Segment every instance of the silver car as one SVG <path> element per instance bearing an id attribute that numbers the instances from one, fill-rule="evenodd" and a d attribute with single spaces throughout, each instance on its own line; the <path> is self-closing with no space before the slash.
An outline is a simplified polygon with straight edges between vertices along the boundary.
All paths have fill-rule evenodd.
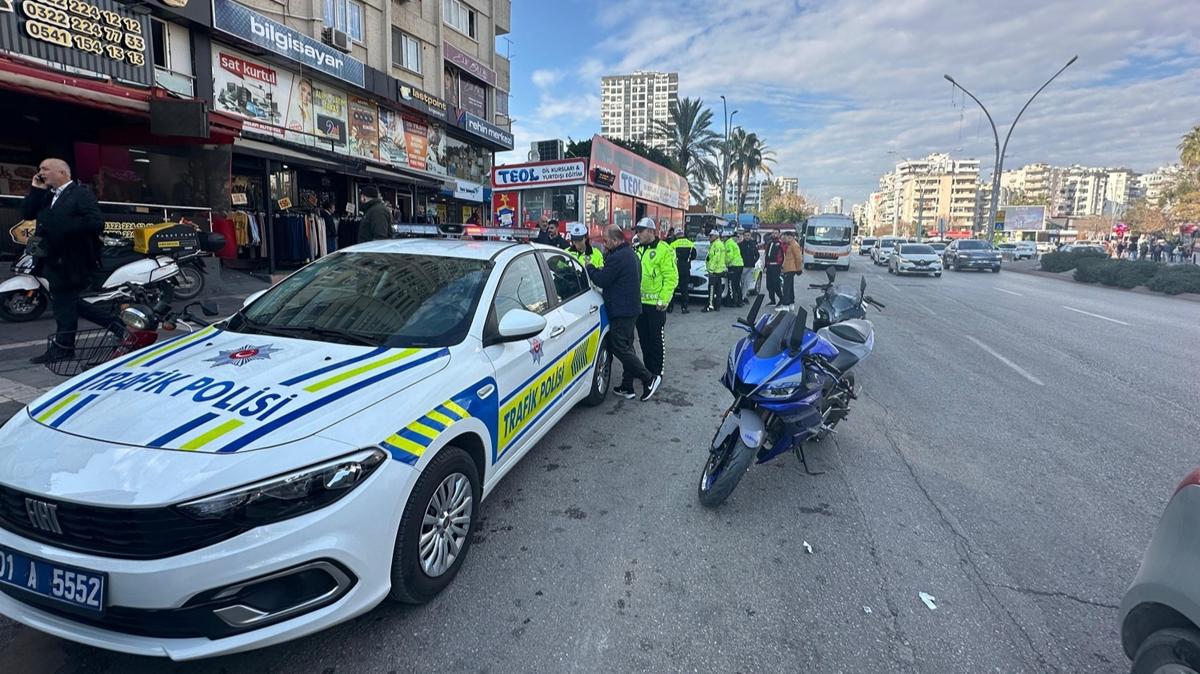
<path id="1" fill-rule="evenodd" d="M 1184 479 L 1168 503 L 1144 556 L 1138 574 L 1122 600 L 1119 613 L 1122 643 L 1125 653 L 1132 660 L 1132 673 L 1180 674 L 1200 672 L 1200 585 L 1195 570 L 1200 567 L 1200 536 L 1195 535 L 1200 527 L 1200 467 Z"/>

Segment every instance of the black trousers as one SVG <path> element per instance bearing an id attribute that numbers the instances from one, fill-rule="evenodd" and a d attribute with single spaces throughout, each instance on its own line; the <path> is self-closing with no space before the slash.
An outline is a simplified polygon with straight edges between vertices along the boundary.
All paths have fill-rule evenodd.
<path id="1" fill-rule="evenodd" d="M 666 314 L 665 310 L 659 310 L 656 306 L 643 304 L 641 313 L 638 317 L 636 322 L 637 332 L 642 353 L 642 357 L 647 370 L 654 375 L 662 375 L 665 357 L 665 332 Z"/>
<path id="2" fill-rule="evenodd" d="M 687 309 L 692 285 L 691 279 L 690 266 L 681 264 L 678 268 L 679 281 L 673 298 L 673 302 L 678 301 L 684 309 Z"/>
<path id="3" fill-rule="evenodd" d="M 782 303 L 786 305 L 790 305 L 794 304 L 795 299 L 794 282 L 798 272 L 786 272 L 783 274 L 782 289 Z"/>
<path id="4" fill-rule="evenodd" d="M 634 348 L 634 334 L 637 317 L 612 317 L 610 321 L 609 346 L 614 357 L 621 362 L 623 367 L 622 388 L 630 388 L 635 378 L 648 384 L 652 376 L 640 359 L 636 355 Z"/>
<path id="5" fill-rule="evenodd" d="M 56 323 L 56 343 L 65 347 L 73 346 L 78 328 L 78 321 L 81 317 L 102 327 L 108 328 L 119 322 L 113 314 L 111 303 L 103 303 L 98 306 L 81 300 L 80 296 L 83 289 L 77 286 L 60 284 L 56 285 L 51 282 L 51 311 Z"/>
<path id="6" fill-rule="evenodd" d="M 723 296 L 723 274 L 708 274 L 709 286 L 709 291 L 708 310 L 719 310 Z"/>
<path id="7" fill-rule="evenodd" d="M 727 273 L 729 281 L 730 295 L 735 305 L 739 304 L 744 300 L 741 281 L 742 274 L 744 266 L 729 266 Z"/>
<path id="8" fill-rule="evenodd" d="M 772 303 L 778 303 L 782 297 L 781 266 L 777 265 L 766 265 L 765 269 L 767 277 L 766 282 L 769 298 Z"/>

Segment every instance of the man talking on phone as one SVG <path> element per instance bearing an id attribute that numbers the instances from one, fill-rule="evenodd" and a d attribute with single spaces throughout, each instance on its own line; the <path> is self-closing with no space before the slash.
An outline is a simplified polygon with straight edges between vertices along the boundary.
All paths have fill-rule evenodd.
<path id="1" fill-rule="evenodd" d="M 29 243 L 30 254 L 35 258 L 34 274 L 46 278 L 50 289 L 52 312 L 56 322 L 56 336 L 53 347 L 30 361 L 36 364 L 43 364 L 70 354 L 73 349 L 80 314 L 90 321 L 106 326 L 113 319 L 105 312 L 79 299 L 92 274 L 99 266 L 104 222 L 96 198 L 90 189 L 72 180 L 71 169 L 64 160 L 48 157 L 42 161 L 22 205 L 23 218 L 36 220 L 36 227 Z"/>

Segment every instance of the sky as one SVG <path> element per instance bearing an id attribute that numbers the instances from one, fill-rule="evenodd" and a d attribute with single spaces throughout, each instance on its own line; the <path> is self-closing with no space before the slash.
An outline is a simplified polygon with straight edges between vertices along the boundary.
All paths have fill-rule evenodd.
<path id="1" fill-rule="evenodd" d="M 757 133 L 775 151 L 774 175 L 798 177 L 802 194 L 820 204 L 841 195 L 848 204 L 862 202 L 897 161 L 945 151 L 958 158 L 977 158 L 988 175 L 995 160 L 992 130 L 978 106 L 942 78 L 948 73 L 983 101 L 997 123 L 1002 144 L 1009 125 L 1029 97 L 1073 55 L 1080 58 L 1030 104 L 1008 142 L 1006 169 L 1041 161 L 1055 165 L 1124 166 L 1144 173 L 1178 160 L 1178 139 L 1200 122 L 1200 14 L 1195 0 L 1103 0 L 1099 2 L 1039 0 L 826 0 L 513 0 L 511 33 L 496 40 L 498 52 L 511 55 L 512 104 L 516 150 L 497 156 L 498 163 L 524 162 L 531 141 L 552 138 L 587 139 L 599 131 L 600 76 L 644 70 L 679 72 L 680 97 L 700 98 L 713 110 L 715 131 L 723 132 L 722 94 L 737 113 L 733 124 Z"/>

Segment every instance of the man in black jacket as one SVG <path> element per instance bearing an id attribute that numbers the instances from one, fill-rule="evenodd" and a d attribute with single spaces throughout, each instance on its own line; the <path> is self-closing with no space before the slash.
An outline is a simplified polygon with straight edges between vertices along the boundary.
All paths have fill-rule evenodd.
<path id="1" fill-rule="evenodd" d="M 624 231 L 612 224 L 605 232 L 605 243 L 608 250 L 603 268 L 597 268 L 589 264 L 587 268 L 592 281 L 602 289 L 606 312 L 610 321 L 609 346 L 612 353 L 623 365 L 623 376 L 621 385 L 613 389 L 614 393 L 628 399 L 634 398 L 633 381 L 637 379 L 643 382 L 644 390 L 641 399 L 646 401 L 658 390 L 662 378 L 651 373 L 637 356 L 633 346 L 636 321 L 642 310 L 641 287 L 641 265 L 637 256 L 626 240 Z"/>
<path id="2" fill-rule="evenodd" d="M 70 167 L 62 159 L 48 158 L 41 162 L 22 205 L 23 219 L 36 219 L 35 246 L 31 252 L 35 258 L 34 274 L 45 277 L 50 285 L 51 307 L 56 323 L 56 347 L 30 360 L 36 364 L 42 364 L 66 355 L 73 348 L 80 315 L 103 326 L 114 322 L 110 314 L 78 299 L 99 266 L 101 246 L 100 238 L 104 224 L 96 197 L 87 187 L 72 180 Z"/>
<path id="3" fill-rule="evenodd" d="M 391 219 L 387 208 L 380 197 L 379 189 L 372 185 L 361 186 L 359 191 L 362 217 L 359 227 L 358 243 L 391 238 Z"/>
<path id="4" fill-rule="evenodd" d="M 757 242 L 754 237 L 753 233 L 749 231 L 743 231 L 741 240 L 738 244 L 740 249 L 743 261 L 742 284 L 742 290 L 746 295 L 750 295 L 750 290 L 754 287 L 753 276 L 756 265 L 760 255 Z"/>

